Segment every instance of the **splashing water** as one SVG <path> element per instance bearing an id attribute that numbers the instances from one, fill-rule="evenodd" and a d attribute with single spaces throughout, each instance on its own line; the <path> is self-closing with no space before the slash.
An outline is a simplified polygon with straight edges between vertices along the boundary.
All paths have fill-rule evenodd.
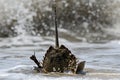
<path id="1" fill-rule="evenodd" d="M 119 13 L 118 15 L 119 9 L 119 0 L 110 1 L 112 0 L 100 1 L 95 0 L 85 1 L 81 0 L 80 2 L 79 0 L 71 1 L 63 0 L 57 4 L 59 5 L 58 7 L 61 11 L 62 12 L 58 11 L 59 25 L 59 27 L 66 29 L 76 34 L 77 36 L 85 38 L 87 40 L 92 40 L 90 37 L 94 38 L 93 41 L 108 39 L 109 40 L 114 39 L 114 36 L 111 36 L 114 34 L 109 34 L 113 31 L 115 34 L 115 30 L 118 29 L 116 26 L 117 23 L 119 23 Z M 19 0 L 15 1 L 9 0 L 10 1 L 2 0 L 0 2 L 1 4 L 0 9 L 1 7 L 0 14 L 1 14 L 0 21 L 1 19 L 0 26 L 1 30 L 0 31 L 0 36 L 15 36 L 23 34 L 24 35 L 53 35 L 54 31 L 54 30 L 50 29 L 53 27 L 53 22 L 54 22 L 52 18 L 53 16 L 53 12 L 51 6 L 50 8 L 51 2 L 50 0 L 43 1 L 45 0 L 35 0 L 37 1 L 29 0 Z M 68 13 L 68 17 L 64 17 L 64 15 L 67 15 Z M 66 13 L 64 10 L 64 9 L 67 11 Z M 85 8 L 86 12 L 84 10 Z M 71 19 L 66 19 L 69 18 Z"/>
<path id="2" fill-rule="evenodd" d="M 86 60 L 86 66 L 85 71 L 87 71 L 87 74 L 85 76 L 72 74 L 65 74 L 53 73 L 47 74 L 37 73 L 33 70 L 33 66 L 35 66 L 35 64 L 28 58 L 32 55 L 34 50 L 36 51 L 36 55 L 40 62 L 43 58 L 45 52 L 51 44 L 52 45 L 54 46 L 54 30 L 53 19 L 52 19 L 54 15 L 52 10 L 50 0 L 0 0 L 0 56 L 0 80 L 36 80 L 40 79 L 47 80 L 49 79 L 54 80 L 62 80 L 60 79 L 66 80 L 70 80 L 68 79 L 75 80 L 119 80 L 120 78 L 120 60 L 119 62 L 120 54 L 120 42 L 119 38 L 120 30 L 119 24 L 120 20 L 120 13 L 119 15 L 120 7 L 119 9 L 120 0 L 105 0 L 107 1 L 101 0 L 61 0 L 58 4 L 58 10 L 59 28 L 60 44 L 64 44 L 66 46 L 77 56 L 78 60 L 83 61 L 81 60 Z M 102 6 L 98 5 L 93 5 L 96 4 L 100 4 L 98 3 L 103 4 Z M 98 13 L 100 12 L 100 9 L 102 13 Z M 104 11 L 106 12 L 102 12 L 102 10 Z M 107 18 L 106 16 L 107 13 Z M 103 22 L 101 21 L 104 20 Z"/>

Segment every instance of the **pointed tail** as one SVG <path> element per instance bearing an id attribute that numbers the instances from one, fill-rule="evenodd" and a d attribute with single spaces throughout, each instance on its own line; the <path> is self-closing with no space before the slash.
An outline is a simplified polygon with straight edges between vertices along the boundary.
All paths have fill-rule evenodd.
<path id="1" fill-rule="evenodd" d="M 59 48 L 59 43 L 58 30 L 58 24 L 57 11 L 56 7 L 56 3 L 55 1 L 54 10 L 54 16 L 55 14 L 54 19 L 55 23 L 54 21 L 55 29 L 55 47 L 58 48 Z"/>

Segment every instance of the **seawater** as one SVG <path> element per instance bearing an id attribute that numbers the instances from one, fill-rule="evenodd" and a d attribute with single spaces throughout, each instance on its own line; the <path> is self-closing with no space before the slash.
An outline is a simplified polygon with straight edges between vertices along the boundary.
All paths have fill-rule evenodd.
<path id="1" fill-rule="evenodd" d="M 31 29 L 32 16 L 35 16 L 36 14 L 32 9 L 31 4 L 35 1 L 29 0 L 0 0 L 0 20 L 3 26 L 3 23 L 9 24 L 11 21 L 11 19 L 16 19 L 18 20 L 17 24 L 13 26 L 13 29 L 19 34 L 15 37 L 11 36 L 13 37 L 0 38 L 0 80 L 36 80 L 40 79 L 45 80 L 119 80 L 120 78 L 120 59 L 119 61 L 120 55 L 120 35 L 119 37 L 120 26 L 119 22 L 120 20 L 119 9 L 120 11 L 119 4 L 119 0 L 114 0 L 111 6 L 112 9 L 115 15 L 111 16 L 114 20 L 113 21 L 113 26 L 111 26 L 106 29 L 103 28 L 106 33 L 112 35 L 114 39 L 112 40 L 107 39 L 106 41 L 86 41 L 90 38 L 86 39 L 83 35 L 82 37 L 78 35 L 76 33 L 70 32 L 73 30 L 68 30 L 61 28 L 59 28 L 60 44 L 63 44 L 70 49 L 73 54 L 77 57 L 79 61 L 86 61 L 85 70 L 83 71 L 86 71 L 86 75 L 79 75 L 68 73 L 62 73 L 64 74 L 56 73 L 52 73 L 46 74 L 42 73 L 38 73 L 33 70 L 33 67 L 36 66 L 34 62 L 29 59 L 30 56 L 34 54 L 34 50 L 35 51 L 38 61 L 42 61 L 43 57 L 50 45 L 54 46 L 55 42 L 54 35 L 52 36 L 44 36 L 38 35 L 36 36 L 28 34 L 29 31 L 26 31 L 26 24 L 30 26 Z M 40 0 L 41 3 L 45 3 L 39 6 L 40 8 L 41 6 L 43 10 L 49 10 L 49 8 L 44 6 L 48 5 L 48 0 L 44 1 L 45 0 Z M 8 26 L 4 27 L 2 27 L 3 31 Z M 90 0 L 93 2 L 96 0 Z M 90 34 L 88 34 L 89 38 Z"/>
<path id="2" fill-rule="evenodd" d="M 44 55 L 46 51 L 49 47 L 50 45 L 54 46 L 54 38 L 52 37 L 44 37 L 28 36 L 24 36 L 24 39 L 23 37 L 7 38 L 8 39 L 1 38 L 0 45 L 1 43 L 0 50 L 0 73 L 0 79 L 3 80 L 34 80 L 41 79 L 46 80 L 50 79 L 57 80 L 65 79 L 80 80 L 119 80 L 120 72 L 120 60 L 119 62 L 120 54 L 120 42 L 119 40 L 107 42 L 108 43 L 95 43 L 77 42 L 72 42 L 62 38 L 60 38 L 60 44 L 63 44 L 71 50 L 73 54 L 77 57 L 79 61 L 81 61 L 85 60 L 86 62 L 85 71 L 87 72 L 86 75 L 77 75 L 69 73 L 61 74 L 52 73 L 48 74 L 38 73 L 33 70 L 33 67 L 36 66 L 33 61 L 32 62 L 29 58 L 33 53 L 34 55 L 34 50 L 36 53 L 36 55 L 39 61 L 42 61 Z"/>

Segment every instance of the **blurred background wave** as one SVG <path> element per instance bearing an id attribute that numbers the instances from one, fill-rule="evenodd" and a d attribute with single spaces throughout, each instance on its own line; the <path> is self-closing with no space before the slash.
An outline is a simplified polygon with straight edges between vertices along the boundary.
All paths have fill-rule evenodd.
<path id="1" fill-rule="evenodd" d="M 57 12 L 59 29 L 59 33 L 60 37 L 69 39 L 73 37 L 81 41 L 94 42 L 104 42 L 118 39 L 120 38 L 119 33 L 120 35 L 120 26 L 119 28 L 120 16 L 119 12 L 120 10 L 120 1 L 118 0 L 58 0 L 57 5 Z M 0 37 L 4 38 L 9 37 L 15 37 L 20 35 L 24 35 L 41 36 L 53 36 L 54 34 L 54 12 L 52 8 L 52 4 L 53 4 L 52 0 L 8 0 L 0 0 Z"/>

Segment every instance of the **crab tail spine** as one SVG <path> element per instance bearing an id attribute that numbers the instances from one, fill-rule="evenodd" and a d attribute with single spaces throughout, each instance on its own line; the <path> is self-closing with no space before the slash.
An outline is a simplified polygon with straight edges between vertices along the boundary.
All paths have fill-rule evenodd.
<path id="1" fill-rule="evenodd" d="M 55 48 L 59 48 L 59 43 L 58 30 L 58 24 L 57 13 L 56 2 L 55 0 L 54 9 L 54 19 L 55 31 Z"/>

